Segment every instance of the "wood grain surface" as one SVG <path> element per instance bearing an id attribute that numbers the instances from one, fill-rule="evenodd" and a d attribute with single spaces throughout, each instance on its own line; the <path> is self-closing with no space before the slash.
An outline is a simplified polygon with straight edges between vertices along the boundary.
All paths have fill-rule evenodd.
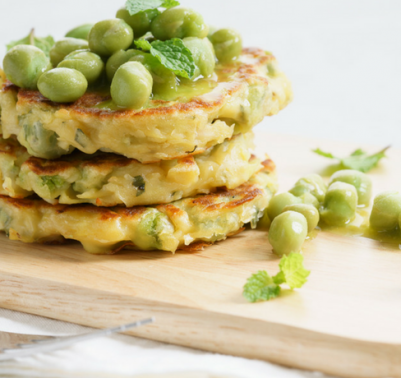
<path id="1" fill-rule="evenodd" d="M 138 336 L 210 351 L 266 360 L 292 367 L 316 370 L 344 377 L 401 377 L 401 252 L 397 246 L 379 243 L 369 239 L 322 232 L 313 240 L 306 242 L 304 249 L 305 266 L 312 271 L 308 283 L 300 290 L 284 291 L 281 297 L 268 302 L 249 304 L 242 296 L 242 287 L 251 273 L 264 268 L 274 275 L 278 270 L 278 259 L 272 252 L 264 231 L 247 230 L 240 234 L 197 253 L 132 252 L 128 251 L 111 256 L 96 256 L 88 254 L 77 243 L 61 246 L 29 245 L 9 241 L 4 235 L 0 235 L 0 307 L 16 310 L 95 327 L 107 327 L 150 316 L 156 316 L 156 323 L 131 333 Z M 339 155 L 345 155 L 358 146 L 286 136 L 258 133 L 256 137 L 258 153 L 268 152 L 277 165 L 281 190 L 286 190 L 301 176 L 308 173 L 323 173 L 331 162 L 310 152 L 311 148 L 321 147 Z M 401 176 L 398 171 L 401 160 L 401 151 L 390 150 L 387 158 L 371 174 L 376 192 L 401 189 Z M 374 152 L 379 148 L 366 146 L 366 150 Z"/>

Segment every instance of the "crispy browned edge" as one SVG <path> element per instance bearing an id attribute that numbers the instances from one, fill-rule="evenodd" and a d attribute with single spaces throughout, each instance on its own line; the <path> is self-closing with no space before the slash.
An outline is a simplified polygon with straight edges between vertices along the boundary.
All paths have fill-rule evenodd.
<path id="1" fill-rule="evenodd" d="M 21 154 L 25 152 L 27 152 L 25 148 L 20 145 L 14 137 L 10 137 L 9 139 L 0 141 L 0 154 L 16 157 Z M 2 137 L 0 133 L 0 138 Z"/>
<path id="2" fill-rule="evenodd" d="M 65 104 L 55 103 L 47 99 L 38 92 L 34 90 L 20 89 L 8 81 L 3 84 L 2 91 L 14 90 L 18 90 L 18 102 L 51 107 L 57 109 L 65 109 L 70 112 L 83 115 L 93 115 L 100 119 L 112 117 L 117 118 L 125 118 L 159 116 L 164 116 L 179 112 L 185 113 L 202 108 L 203 110 L 207 111 L 223 103 L 225 97 L 233 94 L 241 85 L 241 81 L 235 81 L 239 84 L 234 86 L 214 101 L 206 101 L 199 98 L 195 98 L 188 102 L 174 102 L 159 100 L 150 101 L 153 107 L 140 110 L 130 110 L 124 109 L 111 111 L 92 107 L 111 98 L 108 94 L 87 92 L 80 99 L 73 103 Z M 220 73 L 237 73 L 238 79 L 245 81 L 249 80 L 258 73 L 256 67 L 250 64 L 241 64 L 231 63 L 219 68 Z M 268 61 L 275 60 L 274 56 L 266 54 L 262 49 L 254 48 L 244 48 L 242 54 L 249 55 L 257 60 L 257 66 L 267 64 Z M 268 79 L 262 76 L 258 76 L 259 79 L 268 83 Z"/>

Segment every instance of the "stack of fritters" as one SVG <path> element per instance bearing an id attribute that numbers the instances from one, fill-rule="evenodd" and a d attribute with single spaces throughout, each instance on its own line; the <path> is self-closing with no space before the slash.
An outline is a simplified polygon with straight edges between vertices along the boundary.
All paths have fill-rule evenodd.
<path id="1" fill-rule="evenodd" d="M 251 154 L 250 150 L 253 146 L 252 128 L 267 115 L 274 115 L 291 101 L 292 93 L 288 80 L 280 71 L 273 56 L 258 49 L 245 49 L 238 62 L 217 66 L 215 72 L 218 79 L 210 88 L 177 97 L 176 101 L 151 100 L 146 108 L 139 110 L 122 110 L 113 108 L 109 94 L 100 91 L 87 93 L 73 104 L 52 103 L 36 91 L 21 89 L 4 80 L 0 96 L 1 118 L 0 161 L 0 229 L 5 230 L 10 239 L 26 242 L 61 242 L 67 239 L 79 240 L 87 251 L 94 253 L 111 253 L 126 247 L 148 250 L 157 249 L 172 251 L 179 249 L 194 249 L 236 233 L 248 222 L 254 227 L 276 189 L 275 169 L 271 160 L 262 161 Z"/>

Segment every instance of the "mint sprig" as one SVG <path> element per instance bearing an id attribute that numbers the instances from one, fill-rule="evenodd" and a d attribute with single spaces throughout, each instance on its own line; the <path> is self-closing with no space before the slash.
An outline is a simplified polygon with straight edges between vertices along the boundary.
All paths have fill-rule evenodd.
<path id="1" fill-rule="evenodd" d="M 277 297 L 281 290 L 280 286 L 274 283 L 273 279 L 265 270 L 261 270 L 249 277 L 243 291 L 243 295 L 249 302 L 266 301 Z"/>
<path id="2" fill-rule="evenodd" d="M 277 297 L 281 291 L 280 284 L 287 284 L 292 289 L 301 287 L 305 284 L 310 273 L 310 271 L 306 270 L 303 265 L 303 256 L 298 253 L 291 253 L 287 256 L 283 256 L 279 264 L 280 272 L 276 275 L 272 277 L 264 270 L 258 272 L 249 277 L 243 289 L 243 295 L 249 302 L 266 301 Z"/>
<path id="3" fill-rule="evenodd" d="M 139 39 L 134 41 L 135 45 L 138 49 L 140 49 L 144 51 L 150 51 L 151 49 L 151 44 L 145 39 Z"/>
<path id="4" fill-rule="evenodd" d="M 158 7 L 169 8 L 174 7 L 180 5 L 179 1 L 173 0 L 127 0 L 125 6 L 125 7 L 131 16 L 143 11 L 160 8 Z"/>
<path id="5" fill-rule="evenodd" d="M 155 57 L 162 65 L 173 72 L 177 75 L 189 79 L 193 77 L 197 68 L 191 51 L 185 46 L 181 39 L 176 38 L 166 41 L 155 41 L 150 44 L 148 41 L 141 39 L 135 41 L 135 46 L 145 51 L 149 51 L 151 55 Z"/>
<path id="6" fill-rule="evenodd" d="M 389 146 L 374 154 L 370 155 L 361 149 L 358 149 L 351 153 L 349 157 L 341 158 L 336 156 L 331 153 L 323 151 L 319 148 L 311 151 L 319 155 L 330 159 L 334 159 L 339 161 L 339 169 L 351 169 L 360 171 L 365 173 L 369 171 L 377 165 L 380 160 L 386 156 L 385 152 L 389 149 Z"/>
<path id="7" fill-rule="evenodd" d="M 37 47 L 43 51 L 44 51 L 47 56 L 49 56 L 50 49 L 51 49 L 55 42 L 52 36 L 48 36 L 43 38 L 37 37 L 35 36 L 34 29 L 32 29 L 28 35 L 28 36 L 16 41 L 12 41 L 8 44 L 6 46 L 8 52 L 11 48 L 12 48 L 18 45 L 32 45 Z"/>

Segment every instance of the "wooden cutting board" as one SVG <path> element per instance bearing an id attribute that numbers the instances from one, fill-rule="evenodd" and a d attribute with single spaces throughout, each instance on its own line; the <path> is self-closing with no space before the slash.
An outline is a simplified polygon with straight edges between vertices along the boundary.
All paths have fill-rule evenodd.
<path id="1" fill-rule="evenodd" d="M 133 332 L 137 336 L 210 351 L 266 360 L 293 367 L 315 370 L 345 377 L 401 377 L 401 251 L 392 245 L 384 245 L 368 239 L 321 232 L 316 239 L 306 243 L 304 248 L 305 264 L 311 273 L 308 283 L 301 289 L 294 291 L 284 291 L 282 296 L 269 302 L 250 304 L 242 296 L 242 288 L 249 275 L 264 268 L 274 275 L 278 270 L 278 259 L 272 252 L 265 231 L 247 231 L 198 253 L 125 252 L 112 256 L 94 256 L 87 253 L 77 244 L 61 246 L 30 245 L 8 241 L 4 235 L 0 235 L 0 307 L 21 311 L 94 327 L 107 327 L 151 316 L 156 316 L 156 323 Z M 285 136 L 257 133 L 258 153 L 268 152 L 276 162 L 282 191 L 286 190 L 302 175 L 315 172 L 319 173 L 331 162 L 310 152 L 311 148 L 320 147 L 344 156 L 357 146 Z M 387 158 L 372 173 L 375 192 L 391 189 L 401 189 L 401 177 L 399 170 L 401 151 L 390 150 Z M 366 147 L 370 152 L 378 149 Z"/>

